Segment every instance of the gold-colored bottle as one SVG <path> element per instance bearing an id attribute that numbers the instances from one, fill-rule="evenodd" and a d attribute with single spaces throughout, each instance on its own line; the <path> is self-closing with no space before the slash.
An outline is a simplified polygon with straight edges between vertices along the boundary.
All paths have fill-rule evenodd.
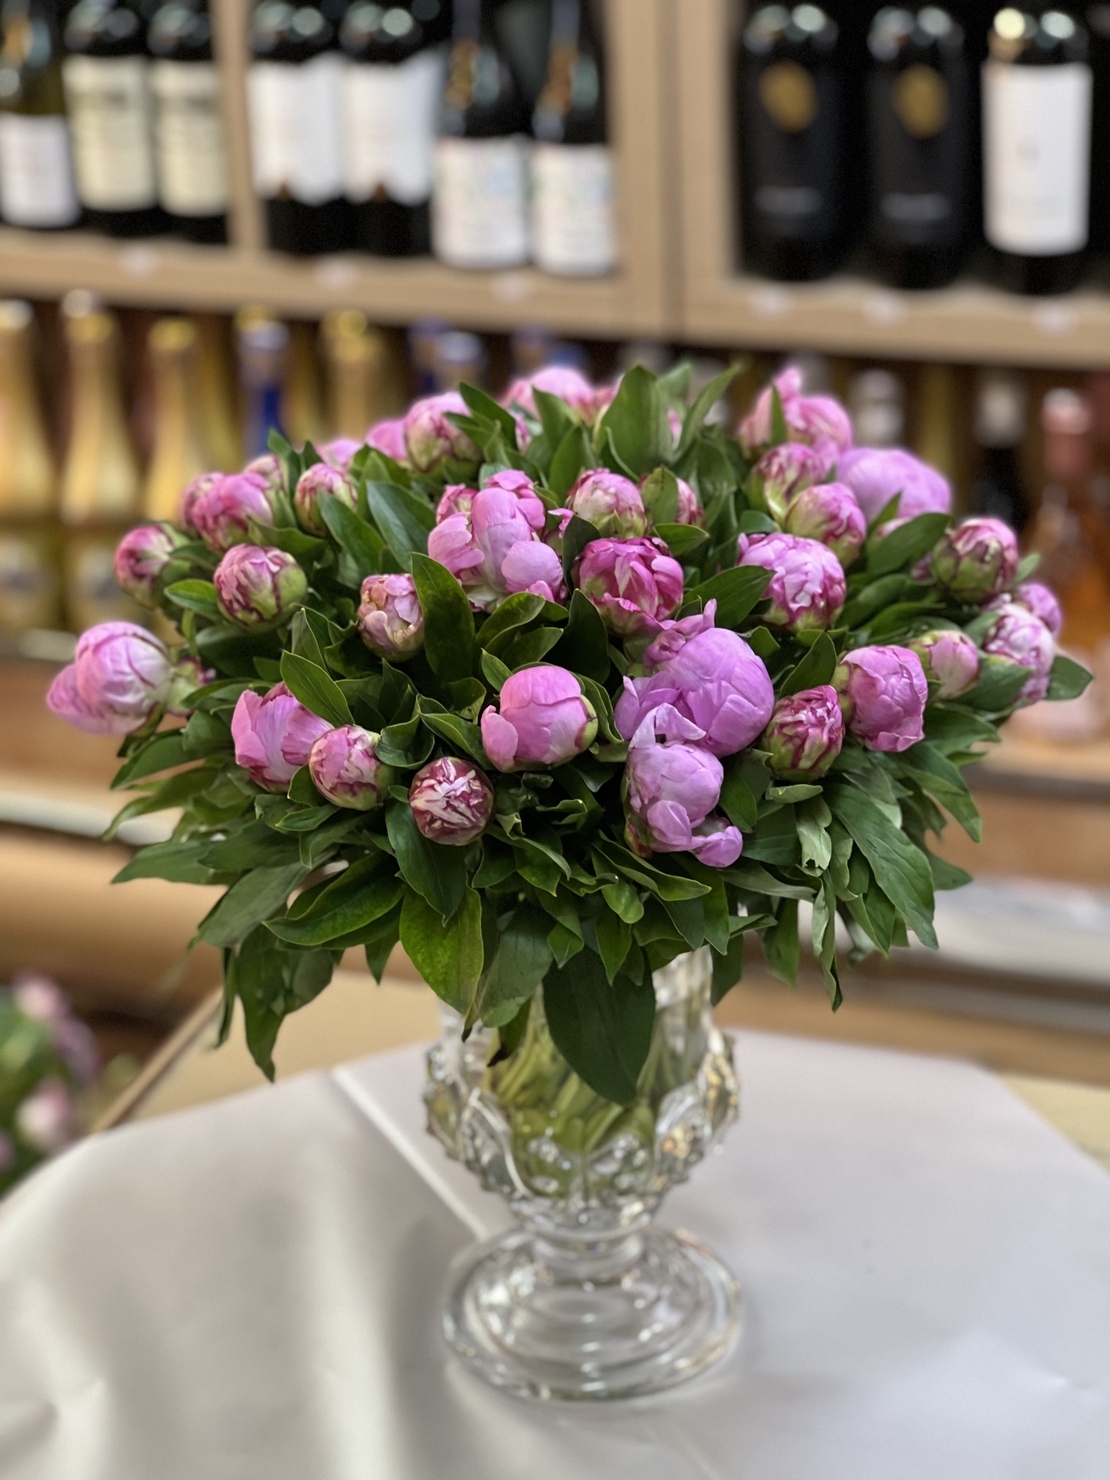
<path id="1" fill-rule="evenodd" d="M 148 340 L 149 357 L 154 381 L 154 441 L 143 492 L 143 514 L 150 519 L 175 521 L 184 487 L 208 468 L 197 390 L 198 382 L 198 334 L 191 320 L 176 317 L 160 319 L 151 328 Z"/>
<path id="2" fill-rule="evenodd" d="M 65 606 L 70 627 L 77 632 L 105 620 L 136 620 L 139 608 L 115 585 L 114 552 L 121 534 L 138 518 L 140 503 L 140 473 L 128 433 L 120 383 L 118 326 L 113 315 L 89 302 L 87 295 L 75 295 L 62 306 L 71 370 L 71 427 L 62 476 L 61 513 L 65 529 L 64 568 Z"/>
<path id="3" fill-rule="evenodd" d="M 214 314 L 201 314 L 193 317 L 199 343 L 197 386 L 208 468 L 227 472 L 236 471 L 242 466 L 242 440 L 233 370 L 233 349 L 230 320 Z"/>
<path id="4" fill-rule="evenodd" d="M 31 354 L 33 314 L 30 304 L 17 300 L 0 301 L 0 631 L 11 634 L 37 628 L 50 629 L 60 622 L 60 589 L 56 519 L 57 477 L 34 382 Z"/>
<path id="5" fill-rule="evenodd" d="M 950 366 L 938 364 L 925 364 L 918 369 L 913 419 L 913 448 L 918 457 L 939 471 L 955 486 L 960 482 L 959 400 L 960 392 L 956 371 Z"/>
<path id="6" fill-rule="evenodd" d="M 361 439 L 373 424 L 398 413 L 404 403 L 403 392 L 399 393 L 399 376 L 387 335 L 369 326 L 365 315 L 356 309 L 330 312 L 322 322 L 320 335 L 325 367 L 328 436 Z"/>
<path id="7" fill-rule="evenodd" d="M 282 422 L 289 441 L 298 448 L 308 441 L 318 443 L 326 438 L 326 426 L 321 405 L 320 381 L 315 326 L 303 321 L 294 321 L 288 324 L 289 336 L 282 401 Z"/>

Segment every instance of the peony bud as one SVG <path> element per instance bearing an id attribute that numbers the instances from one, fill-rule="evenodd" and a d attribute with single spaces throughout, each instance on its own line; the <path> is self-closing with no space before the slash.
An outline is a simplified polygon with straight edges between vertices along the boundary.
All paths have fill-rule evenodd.
<path id="1" fill-rule="evenodd" d="M 192 480 L 183 491 L 179 506 L 178 523 L 181 528 L 192 533 L 197 532 L 193 517 L 193 510 L 198 500 L 224 478 L 225 474 L 218 471 L 210 471 L 202 474 Z"/>
<path id="2" fill-rule="evenodd" d="M 566 595 L 562 565 L 556 552 L 540 540 L 547 514 L 531 480 L 524 473 L 508 470 L 492 476 L 481 490 L 475 492 L 460 485 L 448 488 L 440 502 L 437 524 L 429 534 L 427 554 L 456 576 L 476 608 L 491 610 L 513 592 L 530 591 L 556 602 Z"/>
<path id="3" fill-rule="evenodd" d="M 1017 703 L 1022 707 L 1041 701 L 1047 693 L 1057 646 L 1051 632 L 1044 622 L 1023 606 L 1009 601 L 999 612 L 982 645 L 985 653 L 1020 665 L 1031 671 L 1031 676 L 1020 692 Z"/>
<path id="4" fill-rule="evenodd" d="M 292 695 L 284 683 L 279 683 L 263 697 L 252 690 L 243 691 L 237 702 L 231 724 L 237 764 L 245 769 L 256 784 L 268 791 L 285 792 L 299 768 L 307 764 L 313 743 L 332 728 L 326 721 L 313 714 Z"/>
<path id="5" fill-rule="evenodd" d="M 19 1105 L 15 1114 L 15 1127 L 17 1134 L 24 1143 L 41 1154 L 50 1155 L 62 1150 L 76 1139 L 77 1129 L 73 1102 L 69 1091 L 60 1079 L 45 1079 L 33 1089 Z"/>
<path id="6" fill-rule="evenodd" d="M 151 524 L 135 528 L 126 533 L 116 550 L 114 568 L 117 584 L 144 607 L 153 608 L 157 605 L 157 590 L 159 577 L 177 549 L 187 542 L 187 538 L 166 524 Z"/>
<path id="7" fill-rule="evenodd" d="M 926 678 L 918 655 L 903 646 L 877 646 L 858 649 L 845 656 L 834 677 L 850 733 L 869 749 L 887 752 L 902 752 L 923 738 L 923 717 L 928 694 Z"/>
<path id="8" fill-rule="evenodd" d="M 598 721 L 595 709 L 583 693 L 578 679 L 561 667 L 547 665 L 524 669 L 508 677 L 500 691 L 499 712 L 490 706 L 481 717 L 482 742 L 495 768 L 504 772 L 559 766 L 589 748 L 597 737 Z"/>
<path id="9" fill-rule="evenodd" d="M 533 375 L 515 380 L 501 401 L 507 409 L 515 405 L 538 421 L 539 415 L 533 392 L 537 389 L 561 400 L 584 420 L 590 420 L 595 413 L 598 391 L 580 372 L 569 366 L 554 365 L 543 368 Z"/>
<path id="10" fill-rule="evenodd" d="M 235 546 L 224 555 L 213 576 L 221 613 L 246 627 L 263 626 L 281 617 L 302 601 L 307 591 L 307 577 L 292 555 L 280 549 L 241 544 Z"/>
<path id="11" fill-rule="evenodd" d="M 938 685 L 936 699 L 943 700 L 955 698 L 973 688 L 978 681 L 980 664 L 979 651 L 973 639 L 964 632 L 957 629 L 937 629 L 915 638 L 907 644 L 920 658 L 927 680 Z"/>
<path id="12" fill-rule="evenodd" d="M 418 830 L 430 841 L 451 846 L 465 846 L 479 836 L 488 824 L 494 812 L 495 798 L 492 787 L 483 772 L 470 762 L 456 757 L 443 757 L 427 764 L 416 773 L 409 791 L 409 801 Z"/>
<path id="13" fill-rule="evenodd" d="M 739 857 L 744 843 L 739 830 L 710 815 L 718 803 L 724 775 L 721 762 L 697 742 L 705 738 L 703 732 L 671 706 L 664 703 L 647 714 L 630 741 L 626 771 L 628 815 L 627 834 L 631 846 L 637 853 L 690 851 L 712 867 L 727 867 Z"/>
<path id="14" fill-rule="evenodd" d="M 998 603 L 1003 603 L 1008 600 L 1026 609 L 1041 620 L 1055 638 L 1059 637 L 1063 624 L 1063 618 L 1060 605 L 1052 590 L 1041 582 L 1020 582 L 1009 596 L 997 598 Z"/>
<path id="15" fill-rule="evenodd" d="M 806 488 L 823 482 L 828 473 L 827 458 L 806 444 L 787 442 L 770 449 L 762 455 L 752 471 L 746 491 L 752 505 L 769 513 L 780 524 L 792 499 Z"/>
<path id="16" fill-rule="evenodd" d="M 997 518 L 974 517 L 944 534 L 933 549 L 931 567 L 934 578 L 956 596 L 969 601 L 980 602 L 1001 593 L 1013 582 L 1020 559 L 1016 536 L 1010 527 Z"/>
<path id="17" fill-rule="evenodd" d="M 800 492 L 788 506 L 784 528 L 791 534 L 816 540 L 831 550 L 846 570 L 858 556 L 866 537 L 866 523 L 863 513 L 850 489 L 842 483 L 814 485 Z"/>
<path id="18" fill-rule="evenodd" d="M 565 505 L 574 514 L 592 524 L 601 535 L 617 538 L 643 537 L 647 527 L 647 515 L 639 489 L 627 478 L 603 469 L 584 471 L 566 495 Z"/>
<path id="19" fill-rule="evenodd" d="M 833 398 L 821 395 L 807 396 L 802 394 L 802 374 L 792 366 L 776 377 L 773 385 L 778 390 L 789 440 L 813 446 L 826 460 L 826 471 L 839 455 L 852 446 L 853 436 L 850 418 L 842 406 Z M 773 409 L 771 388 L 767 387 L 761 392 L 750 415 L 740 424 L 739 437 L 749 459 L 756 456 L 771 443 Z"/>
<path id="20" fill-rule="evenodd" d="M 171 687 L 172 667 L 169 651 L 159 639 L 144 628 L 128 622 L 108 622 L 87 630 L 78 640 L 74 661 L 56 677 L 47 695 L 47 705 L 54 714 L 86 732 L 101 734 L 128 734 L 143 727 L 154 712 L 165 704 Z"/>
<path id="21" fill-rule="evenodd" d="M 358 499 L 355 488 L 344 472 L 326 462 L 320 462 L 306 469 L 299 478 L 294 492 L 293 503 L 296 518 L 302 529 L 312 535 L 321 536 L 327 534 L 327 527 L 318 508 L 320 494 L 330 494 L 351 511 L 356 511 Z"/>
<path id="22" fill-rule="evenodd" d="M 275 513 L 269 486 L 261 473 L 226 474 L 194 503 L 191 511 L 193 523 L 207 546 L 216 553 L 222 553 L 249 538 L 251 521 L 264 526 L 274 525 Z"/>
<path id="23" fill-rule="evenodd" d="M 404 417 L 404 433 L 408 460 L 417 471 L 428 473 L 437 472 L 449 458 L 476 466 L 482 462 L 482 454 L 466 434 L 446 419 L 448 414 L 469 415 L 469 411 L 461 395 L 456 392 L 449 392 L 417 401 Z"/>
<path id="24" fill-rule="evenodd" d="M 952 496 L 950 485 L 941 474 L 902 449 L 854 448 L 844 453 L 838 461 L 837 478 L 853 492 L 868 522 L 873 522 L 895 495 L 899 495 L 898 516 L 906 520 L 924 513 L 947 513 L 951 510 Z"/>
<path id="25" fill-rule="evenodd" d="M 183 718 L 193 712 L 187 701 L 195 691 L 215 681 L 217 675 L 215 670 L 205 668 L 200 660 L 186 653 L 179 655 L 172 670 L 170 688 L 166 706 L 169 713 Z"/>
<path id="26" fill-rule="evenodd" d="M 843 608 L 846 597 L 846 584 L 842 567 L 833 552 L 815 540 L 779 532 L 741 537 L 740 566 L 765 567 L 773 572 L 766 594 L 772 604 L 764 619 L 767 623 L 786 627 L 793 632 L 824 630 L 833 625 Z"/>
<path id="27" fill-rule="evenodd" d="M 243 470 L 244 474 L 253 475 L 262 479 L 268 491 L 279 492 L 284 489 L 285 479 L 285 468 L 281 457 L 276 453 L 268 451 L 249 461 Z"/>
<path id="28" fill-rule="evenodd" d="M 661 622 L 675 610 L 683 597 L 683 571 L 661 540 L 643 538 L 620 540 L 602 538 L 588 543 L 578 564 L 576 579 L 580 588 L 599 610 L 610 628 L 623 636 L 658 630 Z"/>
<path id="29" fill-rule="evenodd" d="M 320 445 L 318 451 L 326 463 L 343 472 L 348 471 L 355 456 L 361 449 L 363 443 L 347 437 L 338 437 Z"/>
<path id="30" fill-rule="evenodd" d="M 390 662 L 404 660 L 419 651 L 424 645 L 424 617 L 413 578 L 405 574 L 380 574 L 367 577 L 362 586 L 358 620 L 360 636 L 367 647 Z"/>
<path id="31" fill-rule="evenodd" d="M 317 790 L 336 806 L 364 811 L 379 805 L 384 801 L 394 777 L 392 768 L 379 760 L 376 749 L 380 736 L 353 724 L 326 731 L 313 742 L 308 759 L 309 771 Z"/>
<path id="32" fill-rule="evenodd" d="M 368 445 L 402 466 L 407 462 L 407 449 L 405 437 L 405 418 L 395 418 L 381 421 L 369 428 L 366 434 L 366 441 Z"/>
<path id="33" fill-rule="evenodd" d="M 811 781 L 824 776 L 840 752 L 844 737 L 844 722 L 836 690 L 828 684 L 781 698 L 776 704 L 769 724 L 758 746 L 769 753 L 771 768 L 779 776 L 789 781 Z"/>

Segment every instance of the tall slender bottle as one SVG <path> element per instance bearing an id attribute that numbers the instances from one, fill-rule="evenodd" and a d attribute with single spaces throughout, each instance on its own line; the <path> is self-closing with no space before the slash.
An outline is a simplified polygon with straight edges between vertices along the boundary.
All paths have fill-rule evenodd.
<path id="1" fill-rule="evenodd" d="M 322 323 L 320 336 L 325 368 L 328 436 L 361 439 L 372 425 L 395 414 L 403 403 L 403 392 L 396 382 L 389 342 L 383 332 L 368 325 L 365 314 L 357 310 L 341 310 L 328 315 Z"/>
<path id="2" fill-rule="evenodd" d="M 366 0 L 358 0 L 347 9 L 340 28 L 340 42 L 349 60 L 343 78 L 345 192 L 353 207 L 355 245 L 372 254 L 388 256 L 423 255 L 431 250 L 430 207 L 436 127 L 443 82 L 443 57 L 435 27 L 420 22 L 416 4 L 385 9 Z"/>
<path id="3" fill-rule="evenodd" d="M 436 154 L 436 179 L 432 218 L 435 255 L 450 265 L 465 268 L 506 268 L 527 262 L 529 254 L 527 156 L 526 152 L 527 114 L 521 92 L 498 36 L 495 0 L 455 0 L 453 29 Z"/>
<path id="4" fill-rule="evenodd" d="M 187 4 L 171 0 L 154 11 L 147 32 L 148 47 L 154 59 L 151 68 L 159 197 L 174 229 L 189 239 L 199 242 L 221 243 L 227 240 L 228 172 L 218 76 L 212 50 L 212 28 L 206 4 Z"/>
<path id="5" fill-rule="evenodd" d="M 158 204 L 149 79 L 149 60 L 142 17 L 137 6 L 122 0 L 80 0 L 69 13 L 65 24 L 63 75 L 72 139 L 77 192 L 89 225 L 123 238 L 144 235 L 165 229 L 166 223 Z"/>
<path id="6" fill-rule="evenodd" d="M 990 55 L 983 68 L 984 227 L 987 239 L 999 253 L 1003 279 L 1016 291 L 1033 294 L 1062 293 L 1076 284 L 1087 244 L 1092 91 L 1087 32 L 1071 15 L 1051 8 L 1038 15 L 1008 6 L 995 15 L 989 38 Z"/>
<path id="7" fill-rule="evenodd" d="M 56 520 L 57 475 L 44 425 L 31 361 L 32 309 L 25 301 L 0 301 L 0 631 L 7 633 L 58 626 L 60 590 Z"/>
<path id="8" fill-rule="evenodd" d="M 0 217 L 10 225 L 40 229 L 56 229 L 75 225 L 81 213 L 75 190 L 62 83 L 58 0 L 5 0 L 0 12 Z"/>
<path id="9" fill-rule="evenodd" d="M 199 313 L 193 320 L 198 336 L 197 387 L 208 467 L 228 471 L 237 470 L 241 465 L 241 435 L 236 398 L 231 328 L 230 321 L 221 315 Z"/>
<path id="10" fill-rule="evenodd" d="M 974 421 L 974 438 L 979 450 L 979 465 L 972 485 L 970 501 L 972 512 L 1002 519 L 1020 534 L 1025 528 L 1030 518 L 1030 504 L 1021 474 L 1019 451 L 1026 432 L 1026 399 L 1024 383 L 1017 374 L 992 370 L 982 373 L 977 384 Z"/>
<path id="11" fill-rule="evenodd" d="M 71 377 L 71 426 L 62 475 L 61 514 L 65 529 L 64 570 L 65 603 L 70 629 L 77 631 L 107 620 L 134 619 L 136 608 L 117 586 L 114 577 L 114 554 L 119 538 L 140 513 L 140 474 L 130 440 L 121 392 L 118 327 L 112 314 L 89 306 L 75 294 L 77 312 L 63 308 Z"/>
<path id="12" fill-rule="evenodd" d="M 874 16 L 868 40 L 871 63 L 869 82 L 870 234 L 887 280 L 905 288 L 935 288 L 950 282 L 960 268 L 969 241 L 973 187 L 971 154 L 972 132 L 971 58 L 964 29 L 948 11 L 930 4 L 917 11 L 887 5 Z"/>
<path id="13" fill-rule="evenodd" d="M 844 235 L 843 184 L 844 71 L 837 25 L 820 6 L 808 4 L 794 6 L 766 5 L 755 11 L 743 32 L 740 88 L 742 123 L 742 209 L 746 262 L 758 271 L 779 279 L 805 280 L 823 277 L 836 267 Z"/>
<path id="14" fill-rule="evenodd" d="M 341 251 L 351 243 L 350 209 L 344 195 L 341 97 L 342 59 L 330 0 L 295 7 L 284 0 L 263 0 L 252 13 L 250 39 L 253 58 L 247 77 L 254 182 L 266 208 L 270 245 L 277 250 L 303 255 Z"/>
<path id="15" fill-rule="evenodd" d="M 283 431 L 283 390 L 289 343 L 289 330 L 262 308 L 247 307 L 236 316 L 237 355 L 243 412 L 243 460 L 249 460 L 267 452 L 270 430 Z"/>
<path id="16" fill-rule="evenodd" d="M 872 369 L 858 373 L 849 383 L 847 398 L 858 445 L 869 447 L 894 447 L 902 444 L 905 436 L 905 391 L 902 379 L 884 369 Z"/>
<path id="17" fill-rule="evenodd" d="M 608 143 L 603 52 L 591 0 L 554 0 L 547 80 L 533 112 L 532 193 L 532 255 L 539 268 L 563 275 L 600 275 L 614 270 L 618 258 L 613 155 Z"/>
<path id="18" fill-rule="evenodd" d="M 954 486 L 958 486 L 961 460 L 959 439 L 960 417 L 960 389 L 956 370 L 951 366 L 939 364 L 924 364 L 917 372 L 913 401 L 913 449 L 922 460 L 942 473 Z"/>
<path id="19" fill-rule="evenodd" d="M 154 435 L 152 451 L 143 490 L 143 514 L 150 519 L 175 521 L 182 491 L 189 482 L 209 467 L 197 392 L 199 343 L 196 328 L 188 318 L 161 318 L 152 326 L 148 338 L 148 351 L 154 382 Z"/>

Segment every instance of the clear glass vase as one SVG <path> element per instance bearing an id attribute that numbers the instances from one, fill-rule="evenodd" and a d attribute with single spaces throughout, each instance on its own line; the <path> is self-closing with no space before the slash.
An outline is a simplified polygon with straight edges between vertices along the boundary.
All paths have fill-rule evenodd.
<path id="1" fill-rule="evenodd" d="M 492 1034 L 477 1029 L 464 1044 L 458 1014 L 446 1011 L 442 1039 L 429 1053 L 425 1097 L 430 1131 L 491 1190 L 505 1196 L 521 1226 L 471 1251 L 458 1266 L 442 1312 L 446 1338 L 458 1354 L 489 1383 L 519 1395 L 547 1399 L 625 1398 L 672 1386 L 705 1370 L 728 1350 L 738 1325 L 739 1292 L 733 1277 L 711 1252 L 687 1234 L 660 1231 L 650 1222 L 664 1195 L 715 1146 L 739 1112 L 731 1042 L 713 1025 L 710 1014 L 711 958 L 705 949 L 681 957 L 654 975 L 657 1011 L 651 1047 L 634 1103 L 622 1107 L 600 1097 L 579 1079 L 553 1045 L 538 991 L 524 1036 L 512 1056 L 489 1068 Z"/>

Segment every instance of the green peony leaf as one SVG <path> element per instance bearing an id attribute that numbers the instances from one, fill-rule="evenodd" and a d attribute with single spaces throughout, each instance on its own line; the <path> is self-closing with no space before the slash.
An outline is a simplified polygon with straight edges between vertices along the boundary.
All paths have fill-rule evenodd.
<path id="1" fill-rule="evenodd" d="M 437 562 L 417 552 L 411 558 L 413 580 L 424 613 L 425 629 L 425 655 L 434 673 L 442 679 L 459 679 L 472 672 L 475 635 L 474 621 L 469 601 L 457 579 Z"/>
<path id="2" fill-rule="evenodd" d="M 636 1097 L 638 1078 L 650 1051 L 655 1011 L 654 991 L 649 977 L 637 984 L 622 975 L 611 986 L 599 956 L 586 949 L 562 967 L 554 966 L 544 979 L 544 1007 L 554 1043 L 574 1071 L 596 1093 L 616 1104 L 628 1104 Z"/>
<path id="3" fill-rule="evenodd" d="M 282 656 L 281 663 L 282 678 L 291 693 L 310 711 L 334 726 L 345 726 L 353 723 L 350 709 L 343 691 L 324 669 L 316 663 L 287 650 Z"/>
<path id="4" fill-rule="evenodd" d="M 933 921 L 934 903 L 932 877 L 927 858 L 868 796 L 848 784 L 834 784 L 825 788 L 826 800 L 866 858 L 876 878 L 881 880 L 883 891 L 924 945 L 936 949 L 937 944 Z"/>
<path id="5" fill-rule="evenodd" d="M 480 896 L 464 886 L 458 904 L 447 921 L 437 906 L 430 904 L 422 894 L 410 889 L 405 895 L 400 917 L 400 939 L 410 960 L 440 998 L 464 1016 L 469 1015 L 479 983 L 484 962 Z"/>
<path id="6" fill-rule="evenodd" d="M 1052 701 L 1070 700 L 1081 696 L 1093 680 L 1093 675 L 1084 667 L 1065 655 L 1061 654 L 1055 658 L 1052 669 L 1046 699 Z"/>
<path id="7" fill-rule="evenodd" d="M 284 907 L 289 896 L 307 876 L 307 870 L 298 862 L 253 869 L 232 886 L 205 919 L 198 930 L 198 938 L 218 947 L 228 948 L 239 944 L 258 926 Z"/>
<path id="8" fill-rule="evenodd" d="M 411 809 L 406 802 L 390 801 L 386 807 L 386 829 L 400 871 L 408 886 L 421 896 L 444 919 L 450 919 L 461 905 L 466 888 L 465 849 L 430 842 L 420 833 Z"/>
<path id="9" fill-rule="evenodd" d="M 111 784 L 113 790 L 125 789 L 131 782 L 184 764 L 193 757 L 186 753 L 184 736 L 181 730 L 150 736 L 118 771 Z"/>
<path id="10" fill-rule="evenodd" d="M 876 543 L 871 543 L 867 557 L 868 575 L 879 577 L 915 563 L 933 549 L 950 522 L 950 516 L 942 513 L 925 513 L 912 518 Z"/>
<path id="11" fill-rule="evenodd" d="M 831 683 L 837 664 L 837 655 L 835 645 L 827 632 L 822 632 L 799 663 L 776 687 L 779 698 L 792 695 Z"/>
<path id="12" fill-rule="evenodd" d="M 634 478 L 640 478 L 671 458 L 672 444 L 665 398 L 658 385 L 657 377 L 642 366 L 634 366 L 623 377 L 614 399 L 603 415 L 599 428 L 599 443 L 603 448 L 608 437 L 619 460 Z"/>
<path id="13" fill-rule="evenodd" d="M 547 478 L 549 489 L 560 499 L 564 498 L 583 471 L 596 466 L 587 429 L 581 425 L 576 425 L 565 433 L 556 445 Z"/>
<path id="14" fill-rule="evenodd" d="M 718 602 L 716 626 L 736 629 L 751 612 L 763 595 L 773 573 L 763 567 L 738 566 L 721 572 L 686 593 L 685 605 L 694 599 L 700 599 L 704 607 L 712 598 Z"/>
<path id="15" fill-rule="evenodd" d="M 200 615 L 214 619 L 221 618 L 216 588 L 213 582 L 195 579 L 176 582 L 166 588 L 164 595 L 176 605 Z"/>
<path id="16" fill-rule="evenodd" d="M 393 555 L 406 572 L 411 569 L 411 557 L 414 552 L 426 554 L 428 533 L 435 525 L 435 511 L 420 496 L 396 485 L 379 482 L 368 482 L 366 486 L 366 496 L 370 513 Z"/>

